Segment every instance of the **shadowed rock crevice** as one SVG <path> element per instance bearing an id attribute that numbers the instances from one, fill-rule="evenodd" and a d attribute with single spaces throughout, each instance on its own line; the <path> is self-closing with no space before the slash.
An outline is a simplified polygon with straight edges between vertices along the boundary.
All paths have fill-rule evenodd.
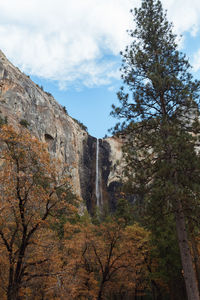
<path id="1" fill-rule="evenodd" d="M 56 151 L 56 142 L 52 136 L 50 134 L 46 133 L 45 132 L 45 136 L 44 134 L 45 141 L 48 145 L 49 152 L 50 151 L 55 153 Z"/>
<path id="2" fill-rule="evenodd" d="M 96 201 L 95 196 L 95 179 L 96 173 L 95 175 L 96 154 L 96 138 L 92 137 L 93 136 L 88 135 L 87 139 L 83 141 L 83 152 L 81 157 L 80 158 L 79 172 L 80 176 L 81 193 L 82 197 L 84 200 L 88 210 L 91 214 L 94 210 Z"/>

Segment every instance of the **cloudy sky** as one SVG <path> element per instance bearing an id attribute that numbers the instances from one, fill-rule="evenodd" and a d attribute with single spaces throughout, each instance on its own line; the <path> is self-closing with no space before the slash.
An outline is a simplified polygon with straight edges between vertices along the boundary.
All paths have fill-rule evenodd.
<path id="1" fill-rule="evenodd" d="M 12 62 L 39 84 L 43 86 L 45 90 L 51 92 L 58 101 L 67 108 L 69 114 L 83 122 L 88 128 L 91 134 L 101 138 L 116 121 L 109 118 L 110 107 L 113 102 L 117 102 L 116 93 L 120 86 L 120 75 L 119 71 L 120 63 L 119 51 L 123 49 L 129 40 L 126 30 L 133 27 L 130 9 L 140 4 L 140 0 L 35 0 L 0 0 L 0 48 Z M 200 0 L 163 0 L 163 5 L 168 11 L 168 19 L 173 22 L 175 32 L 183 35 L 180 49 L 188 55 L 190 62 L 193 66 L 193 72 L 195 77 L 200 79 Z"/>

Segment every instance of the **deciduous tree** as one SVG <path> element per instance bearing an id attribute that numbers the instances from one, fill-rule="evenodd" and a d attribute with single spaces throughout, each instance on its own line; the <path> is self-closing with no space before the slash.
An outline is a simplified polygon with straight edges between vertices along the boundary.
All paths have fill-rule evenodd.
<path id="1" fill-rule="evenodd" d="M 81 229 L 79 228 L 79 233 L 75 234 L 70 240 L 66 239 L 65 251 L 66 255 L 66 273 L 63 279 L 63 287 L 68 295 L 73 299 L 78 299 L 78 297 L 85 299 L 104 299 L 107 297 L 112 299 L 116 296 L 119 296 L 125 300 L 125 296 L 136 296 L 136 294 L 143 294 L 145 289 L 149 288 L 148 281 L 148 272 L 145 258 L 146 258 L 148 250 L 148 237 L 149 233 L 137 225 L 125 227 L 123 223 L 109 221 L 98 225 L 88 224 Z M 71 231 L 67 231 L 71 228 L 67 225 L 66 237 L 71 237 Z"/>
<path id="2" fill-rule="evenodd" d="M 23 129 L 16 131 L 10 126 L 3 125 L 0 129 L 0 144 L 1 148 L 0 157 L 0 192 L 1 196 L 0 203 L 0 250 L 4 272 L 1 271 L 1 289 L 5 291 L 8 300 L 14 300 L 18 299 L 26 292 L 30 291 L 30 288 L 38 278 L 45 278 L 51 276 L 56 276 L 57 268 L 52 266 L 50 263 L 52 257 L 56 257 L 55 245 L 56 235 L 51 229 L 52 220 L 56 220 L 59 211 L 64 210 L 68 212 L 71 210 L 71 204 L 68 204 L 66 200 L 70 190 L 69 181 L 65 179 L 61 179 L 54 163 L 50 162 L 50 157 L 44 144 L 40 143 L 35 137 L 31 136 L 27 129 Z"/>

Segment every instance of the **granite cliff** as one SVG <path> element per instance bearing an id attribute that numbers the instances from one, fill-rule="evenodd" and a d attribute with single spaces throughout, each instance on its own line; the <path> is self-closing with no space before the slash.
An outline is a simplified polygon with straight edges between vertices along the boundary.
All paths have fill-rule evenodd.
<path id="1" fill-rule="evenodd" d="M 80 124 L 66 113 L 66 110 L 59 104 L 56 101 L 50 93 L 44 91 L 27 76 L 9 62 L 5 56 L 0 50 L 0 116 L 3 120 L 5 117 L 10 125 L 17 126 L 22 125 L 27 126 L 30 131 L 42 141 L 47 143 L 50 154 L 60 160 L 62 164 L 71 174 L 74 191 L 84 200 L 90 212 L 94 211 L 97 202 L 96 191 L 98 181 L 99 197 L 99 205 L 101 206 L 107 202 L 112 209 L 115 205 L 115 195 L 116 188 L 120 183 L 120 179 L 121 171 L 119 166 L 117 166 L 117 161 L 121 159 L 121 141 L 114 137 L 98 140 L 94 137 L 90 136 Z M 98 152 L 98 162 L 97 159 L 97 150 Z"/>

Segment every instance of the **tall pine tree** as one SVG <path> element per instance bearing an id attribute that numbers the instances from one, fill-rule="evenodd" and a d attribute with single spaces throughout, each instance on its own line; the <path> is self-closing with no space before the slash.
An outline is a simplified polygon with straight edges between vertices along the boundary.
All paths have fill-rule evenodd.
<path id="1" fill-rule="evenodd" d="M 191 219 L 196 219 L 199 205 L 198 201 L 200 194 L 200 160 L 197 154 L 196 145 L 199 127 L 199 117 L 198 106 L 200 82 L 193 79 L 189 71 L 190 65 L 184 54 L 177 50 L 176 37 L 172 31 L 172 24 L 168 22 L 160 0 L 142 0 L 141 7 L 132 11 L 136 25 L 136 29 L 128 31 L 133 41 L 122 54 L 123 60 L 121 71 L 124 84 L 118 95 L 120 107 L 113 106 L 112 114 L 124 122 L 116 125 L 115 132 L 122 132 L 127 135 L 124 150 L 126 161 L 126 175 L 129 179 L 132 190 L 138 199 L 142 199 L 147 214 L 157 214 L 161 219 L 166 214 L 172 213 L 174 217 L 187 294 L 189 300 L 199 300 L 199 294 L 189 244 L 187 226 Z"/>

